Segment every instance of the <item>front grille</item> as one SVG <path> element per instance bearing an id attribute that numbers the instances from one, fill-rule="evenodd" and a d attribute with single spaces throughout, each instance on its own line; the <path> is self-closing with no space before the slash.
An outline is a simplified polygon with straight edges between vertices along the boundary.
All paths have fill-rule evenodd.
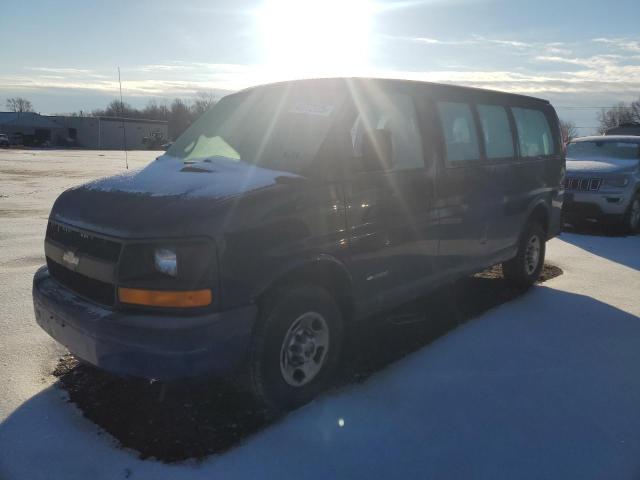
<path id="1" fill-rule="evenodd" d="M 576 177 L 568 176 L 565 180 L 565 190 L 582 191 L 598 191 L 602 183 L 602 179 L 594 177 Z"/>
<path id="2" fill-rule="evenodd" d="M 121 243 L 96 236 L 90 233 L 61 225 L 50 221 L 47 226 L 46 239 L 57 244 L 63 248 L 81 256 L 88 256 L 114 264 L 118 262 L 122 248 Z M 76 293 L 98 303 L 112 307 L 115 303 L 115 285 L 90 277 L 85 274 L 74 271 L 48 257 L 47 263 L 51 276 L 61 284 Z"/>
<path id="3" fill-rule="evenodd" d="M 47 227 L 46 238 L 51 240 L 75 252 L 84 253 L 93 257 L 117 263 L 121 250 L 121 244 L 115 241 L 105 239 L 86 232 L 70 228 L 53 222 L 49 222 Z"/>
<path id="4" fill-rule="evenodd" d="M 108 306 L 113 306 L 115 302 L 115 285 L 90 278 L 70 270 L 48 258 L 46 260 L 50 275 L 61 284 L 80 295 L 98 303 Z"/>
<path id="5" fill-rule="evenodd" d="M 563 213 L 567 219 L 573 219 L 571 218 L 579 219 L 592 218 L 599 219 L 602 215 L 602 211 L 598 205 L 590 203 L 580 202 L 565 202 L 563 205 Z"/>

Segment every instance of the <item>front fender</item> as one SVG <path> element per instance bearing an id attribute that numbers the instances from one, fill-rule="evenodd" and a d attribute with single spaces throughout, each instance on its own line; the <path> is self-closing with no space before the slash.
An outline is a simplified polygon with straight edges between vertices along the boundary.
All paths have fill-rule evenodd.
<path id="1" fill-rule="evenodd" d="M 318 254 L 318 255 L 293 259 L 272 272 L 256 285 L 251 295 L 253 302 L 275 285 L 287 279 L 302 278 L 307 278 L 312 282 L 315 277 L 316 282 L 322 284 L 327 281 L 330 281 L 335 276 L 339 277 L 344 284 L 349 284 L 349 289 L 352 282 L 351 274 L 342 261 L 332 255 L 324 254 Z"/>

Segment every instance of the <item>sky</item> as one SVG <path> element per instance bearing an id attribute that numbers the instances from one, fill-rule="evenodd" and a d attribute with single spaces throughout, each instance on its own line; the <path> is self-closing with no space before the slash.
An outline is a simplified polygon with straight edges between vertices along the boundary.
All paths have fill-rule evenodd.
<path id="1" fill-rule="evenodd" d="M 175 97 L 189 98 L 199 91 L 214 91 L 220 94 L 263 83 L 294 78 L 356 75 L 415 79 L 459 84 L 527 94 L 551 100 L 561 118 L 574 121 L 582 135 L 595 131 L 597 109 L 640 98 L 640 2 L 636 0 L 601 1 L 547 0 L 265 0 L 261 1 L 129 0 L 24 0 L 5 4 L 0 15 L 0 111 L 8 97 L 24 96 L 33 102 L 35 110 L 44 114 L 90 111 L 105 105 L 118 95 L 118 65 L 121 69 L 124 101 L 142 108 L 148 101 L 169 102 Z"/>

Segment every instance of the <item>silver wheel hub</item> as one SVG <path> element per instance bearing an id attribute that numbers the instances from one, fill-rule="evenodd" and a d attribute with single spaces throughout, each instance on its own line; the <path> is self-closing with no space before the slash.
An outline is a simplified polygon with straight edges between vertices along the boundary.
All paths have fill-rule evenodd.
<path id="1" fill-rule="evenodd" d="M 527 243 L 524 257 L 525 265 L 525 270 L 528 275 L 532 275 L 534 273 L 538 266 L 540 258 L 541 244 L 540 238 L 536 234 L 529 239 Z"/>
<path id="2" fill-rule="evenodd" d="M 296 319 L 292 324 L 285 335 L 280 352 L 280 367 L 283 378 L 289 385 L 298 387 L 306 384 L 316 377 L 326 362 L 329 345 L 329 329 L 326 321 L 323 316 L 316 312 L 307 312 Z"/>

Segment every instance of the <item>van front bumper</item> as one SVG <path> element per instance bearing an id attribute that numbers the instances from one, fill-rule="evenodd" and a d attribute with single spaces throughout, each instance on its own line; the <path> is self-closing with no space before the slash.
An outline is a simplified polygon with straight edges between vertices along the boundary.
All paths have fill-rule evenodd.
<path id="1" fill-rule="evenodd" d="M 36 321 L 45 331 L 77 357 L 97 367 L 119 375 L 164 380 L 203 376 L 228 377 L 238 370 L 244 360 L 258 309 L 253 305 L 228 311 L 192 316 L 153 315 L 111 310 L 81 298 L 52 279 L 46 267 L 42 267 L 36 273 L 33 280 L 33 298 Z"/>

